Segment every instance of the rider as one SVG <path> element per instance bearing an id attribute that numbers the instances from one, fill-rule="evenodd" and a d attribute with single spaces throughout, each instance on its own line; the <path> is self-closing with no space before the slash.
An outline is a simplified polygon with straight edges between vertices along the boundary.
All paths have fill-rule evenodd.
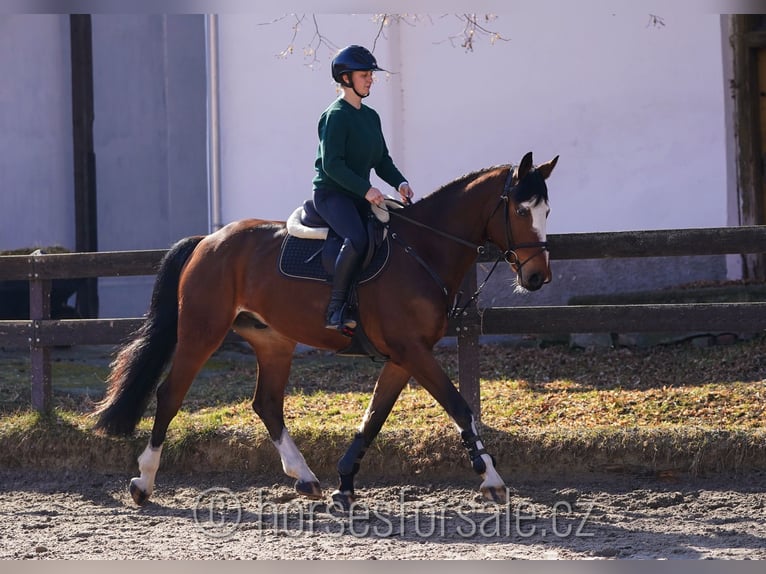
<path id="1" fill-rule="evenodd" d="M 339 52 L 332 62 L 332 77 L 341 86 L 342 94 L 321 115 L 318 125 L 319 144 L 315 164 L 316 173 L 313 182 L 313 198 L 316 210 L 344 241 L 335 262 L 330 302 L 326 312 L 326 328 L 331 329 L 353 329 L 357 326 L 353 318 L 344 316 L 348 289 L 367 246 L 365 219 L 371 204 L 382 205 L 385 196 L 370 181 L 370 170 L 374 169 L 379 178 L 398 190 L 403 200 L 408 201 L 413 195 L 413 191 L 390 157 L 382 132 L 380 118 L 376 111 L 361 102 L 368 96 L 373 82 L 373 71 L 381 71 L 374 56 L 363 46 L 350 45 Z"/>

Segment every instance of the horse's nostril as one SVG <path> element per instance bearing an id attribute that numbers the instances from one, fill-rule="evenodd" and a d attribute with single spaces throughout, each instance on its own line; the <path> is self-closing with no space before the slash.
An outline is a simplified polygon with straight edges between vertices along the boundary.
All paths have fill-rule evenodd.
<path id="1" fill-rule="evenodd" d="M 536 290 L 542 287 L 544 280 L 543 275 L 539 273 L 534 273 L 528 277 L 527 282 L 526 288 L 530 290 Z"/>

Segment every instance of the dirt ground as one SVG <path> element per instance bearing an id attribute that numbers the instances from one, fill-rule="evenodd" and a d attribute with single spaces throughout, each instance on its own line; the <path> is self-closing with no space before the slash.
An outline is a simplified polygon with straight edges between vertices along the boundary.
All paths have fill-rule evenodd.
<path id="1" fill-rule="evenodd" d="M 503 474 L 510 486 L 510 503 L 500 507 L 481 501 L 476 490 L 480 481 L 468 470 L 434 482 L 406 476 L 376 482 L 372 464 L 363 469 L 357 482 L 360 498 L 352 513 L 340 513 L 325 501 L 314 502 L 295 497 L 290 480 L 281 475 L 240 472 L 184 474 L 166 462 L 160 467 L 155 493 L 148 505 L 137 507 L 126 490 L 131 474 L 0 468 L 0 559 L 621 559 L 766 559 L 766 472 L 760 470 L 732 475 L 645 474 L 622 464 L 620 472 L 562 474 L 516 477 Z M 58 350 L 57 398 L 87 391 L 80 370 L 72 370 L 73 352 Z M 742 364 L 741 380 L 761 380 L 764 366 L 759 346 L 750 357 L 719 361 L 720 365 Z M 28 388 L 27 372 L 14 363 L 14 369 L 3 371 L 6 383 L 15 374 L 19 381 L 0 390 L 9 392 Z M 103 368 L 106 362 L 101 351 L 84 354 L 87 363 Z M 335 477 L 321 476 L 327 499 Z"/>
<path id="2" fill-rule="evenodd" d="M 127 491 L 128 476 L 69 473 L 56 476 L 33 471 L 0 471 L 0 558 L 5 559 L 459 559 L 656 559 L 766 559 L 766 475 L 666 480 L 622 475 L 603 475 L 545 481 L 528 479 L 513 482 L 509 504 L 500 507 L 479 501 L 472 475 L 464 482 L 405 484 L 359 482 L 360 498 L 352 513 L 340 513 L 326 503 L 295 498 L 287 479 L 246 474 L 163 474 L 161 468 L 155 494 L 145 507 L 134 506 Z"/>

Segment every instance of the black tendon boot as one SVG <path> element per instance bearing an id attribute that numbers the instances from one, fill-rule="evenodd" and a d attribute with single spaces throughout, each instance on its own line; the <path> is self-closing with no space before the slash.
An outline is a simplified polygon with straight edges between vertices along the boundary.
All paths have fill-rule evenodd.
<path id="1" fill-rule="evenodd" d="M 330 301 L 326 313 L 326 328 L 344 331 L 356 329 L 356 320 L 344 317 L 348 290 L 358 266 L 360 255 L 354 248 L 350 240 L 345 239 L 336 259 Z"/>

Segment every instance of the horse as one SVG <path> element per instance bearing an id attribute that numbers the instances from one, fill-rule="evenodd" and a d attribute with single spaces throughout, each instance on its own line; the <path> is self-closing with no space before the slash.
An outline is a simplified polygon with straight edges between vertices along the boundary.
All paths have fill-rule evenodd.
<path id="1" fill-rule="evenodd" d="M 129 490 L 136 505 L 144 504 L 152 495 L 166 433 L 196 375 L 233 329 L 252 347 L 258 365 L 252 409 L 262 421 L 280 457 L 284 473 L 293 480 L 296 493 L 312 499 L 325 498 L 321 486 L 284 424 L 284 397 L 296 343 L 337 352 L 348 345 L 348 335 L 325 327 L 324 312 L 330 293 L 330 283 L 288 278 L 278 272 L 277 259 L 287 233 L 284 221 L 248 219 L 233 222 L 210 234 L 183 238 L 169 249 L 158 270 L 149 308 L 140 327 L 117 352 L 111 365 L 105 397 L 94 408 L 95 432 L 131 436 L 156 390 L 156 410 L 149 442 L 138 458 L 139 476 L 130 480 Z M 354 480 L 365 453 L 381 429 L 405 385 L 412 377 L 441 405 L 456 426 L 473 470 L 482 478 L 479 490 L 486 500 L 505 503 L 508 491 L 477 429 L 475 417 L 467 403 L 433 355 L 433 347 L 447 332 L 450 303 L 455 300 L 464 276 L 488 242 L 496 246 L 515 274 L 516 290 L 536 291 L 552 279 L 545 233 L 549 207 L 547 181 L 559 157 L 535 167 L 531 151 L 517 164 L 493 165 L 458 178 L 417 201 L 392 212 L 386 230 L 395 240 L 384 272 L 357 288 L 358 315 L 369 342 L 389 360 L 384 362 L 360 426 L 337 465 L 339 482 L 330 499 L 347 510 L 356 499 Z"/>

